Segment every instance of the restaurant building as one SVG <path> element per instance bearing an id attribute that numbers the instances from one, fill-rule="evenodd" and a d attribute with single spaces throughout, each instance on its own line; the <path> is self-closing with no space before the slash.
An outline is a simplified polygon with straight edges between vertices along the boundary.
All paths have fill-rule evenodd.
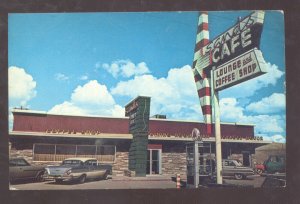
<path id="1" fill-rule="evenodd" d="M 66 158 L 78 156 L 83 157 L 96 157 L 100 162 L 107 163 L 113 164 L 113 175 L 130 175 L 130 151 L 133 141 L 133 134 L 131 134 L 129 125 L 130 121 L 130 117 L 111 117 L 52 114 L 42 111 L 37 111 L 25 109 L 15 109 L 12 111 L 14 118 L 13 128 L 10 133 L 9 138 L 11 145 L 11 152 L 16 156 L 22 156 L 26 155 L 30 162 L 41 163 L 54 164 L 59 162 Z M 203 122 L 195 121 L 172 120 L 163 115 L 156 115 L 149 118 L 148 123 L 147 144 L 146 175 L 161 174 L 165 175 L 172 174 L 186 174 L 186 144 L 192 142 L 192 130 L 195 128 L 199 129 L 204 143 L 211 143 L 211 152 L 214 157 L 215 145 L 214 133 L 210 135 L 206 134 L 206 127 Z M 249 124 L 229 123 L 221 123 L 222 151 L 223 158 L 233 158 L 241 160 L 245 166 L 252 166 L 252 156 L 255 152 L 255 148 L 270 143 L 254 135 L 254 125 Z"/>

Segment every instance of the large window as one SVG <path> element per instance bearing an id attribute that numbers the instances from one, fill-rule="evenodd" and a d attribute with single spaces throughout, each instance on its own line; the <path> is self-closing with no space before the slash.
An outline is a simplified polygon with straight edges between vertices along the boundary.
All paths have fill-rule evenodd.
<path id="1" fill-rule="evenodd" d="M 113 162 L 115 161 L 115 157 L 116 147 L 112 145 L 82 145 L 48 144 L 34 144 L 33 151 L 33 160 L 36 161 L 62 161 L 67 158 L 74 157 L 87 157 L 96 158 L 98 161 L 103 162 Z"/>

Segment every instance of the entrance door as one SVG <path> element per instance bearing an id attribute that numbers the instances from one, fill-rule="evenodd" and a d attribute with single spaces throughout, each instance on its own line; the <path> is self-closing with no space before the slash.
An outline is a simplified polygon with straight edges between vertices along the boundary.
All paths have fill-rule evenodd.
<path id="1" fill-rule="evenodd" d="M 250 152 L 245 152 L 247 151 L 243 152 L 245 151 L 242 152 L 243 156 L 243 166 L 250 166 Z"/>
<path id="2" fill-rule="evenodd" d="M 156 174 L 161 174 L 161 149 L 148 149 L 147 152 L 147 171 L 146 173 L 151 175 Z"/>

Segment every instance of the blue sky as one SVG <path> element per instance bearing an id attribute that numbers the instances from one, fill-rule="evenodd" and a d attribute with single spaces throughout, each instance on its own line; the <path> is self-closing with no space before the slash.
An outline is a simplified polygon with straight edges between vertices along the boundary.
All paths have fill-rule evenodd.
<path id="1" fill-rule="evenodd" d="M 198 18 L 198 12 L 138 12 L 136 13 L 77 13 L 9 14 L 9 41 L 8 45 L 9 67 L 9 108 L 24 106 L 34 110 L 41 110 L 53 113 L 124 116 L 124 107 L 130 100 L 138 95 L 152 96 L 151 114 L 166 114 L 168 118 L 186 120 L 203 120 L 191 69 L 193 60 Z M 274 141 L 285 142 L 286 129 L 284 84 L 285 80 L 284 39 L 284 22 L 283 13 L 276 11 L 267 11 L 261 41 L 261 49 L 270 70 L 267 74 L 220 92 L 221 122 L 237 122 L 255 124 L 255 134 Z M 234 25 L 238 17 L 248 15 L 252 11 L 232 12 L 209 12 L 209 28 L 211 40 L 218 35 Z"/>

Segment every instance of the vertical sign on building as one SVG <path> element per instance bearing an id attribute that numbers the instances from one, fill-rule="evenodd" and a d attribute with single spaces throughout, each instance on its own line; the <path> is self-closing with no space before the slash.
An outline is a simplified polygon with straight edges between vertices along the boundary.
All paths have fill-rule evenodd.
<path id="1" fill-rule="evenodd" d="M 129 131 L 133 136 L 133 138 L 130 146 L 129 155 L 129 171 L 135 172 L 135 176 L 146 176 L 147 154 L 148 137 L 149 131 L 149 126 L 150 104 L 150 97 L 139 96 L 125 106 L 125 116 L 129 117 Z"/>

